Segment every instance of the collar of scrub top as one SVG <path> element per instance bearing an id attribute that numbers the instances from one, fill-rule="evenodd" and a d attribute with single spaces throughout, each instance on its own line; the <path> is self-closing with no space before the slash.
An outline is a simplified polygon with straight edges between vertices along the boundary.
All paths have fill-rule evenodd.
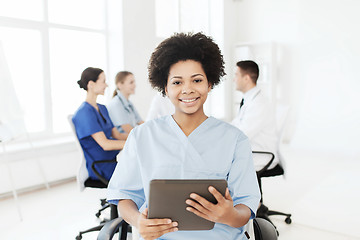
<path id="1" fill-rule="evenodd" d="M 255 86 L 255 87 L 251 89 L 244 94 L 244 105 L 246 105 L 246 103 L 256 98 L 256 97 L 260 92 L 261 91 L 259 87 Z"/>
<path id="2" fill-rule="evenodd" d="M 117 89 L 116 92 L 117 92 L 117 96 L 122 104 L 125 110 L 129 112 L 129 113 L 133 111 L 133 107 L 131 103 L 124 97 L 120 90 Z"/>

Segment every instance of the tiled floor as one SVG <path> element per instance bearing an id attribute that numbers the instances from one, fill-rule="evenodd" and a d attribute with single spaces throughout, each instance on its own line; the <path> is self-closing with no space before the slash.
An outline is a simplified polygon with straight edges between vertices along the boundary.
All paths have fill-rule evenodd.
<path id="1" fill-rule="evenodd" d="M 292 213 L 292 224 L 287 225 L 282 217 L 271 217 L 280 232 L 279 240 L 360 240 L 360 208 L 356 207 L 360 200 L 360 176 L 358 172 L 360 165 L 360 160 L 342 156 L 328 156 L 321 154 L 305 152 L 285 146 L 283 151 L 287 161 L 286 168 L 287 175 L 285 179 L 281 177 L 270 178 L 263 181 L 264 197 L 264 203 L 272 209 Z M 74 239 L 80 229 L 85 229 L 98 223 L 95 214 L 98 209 L 99 203 L 98 199 L 104 195 L 104 190 L 87 190 L 79 193 L 75 180 L 60 185 L 26 194 L 20 196 L 19 201 L 24 221 L 19 221 L 19 216 L 13 199 L 0 199 L 0 240 L 61 240 Z M 83 240 L 96 239 L 97 233 L 84 234 Z"/>

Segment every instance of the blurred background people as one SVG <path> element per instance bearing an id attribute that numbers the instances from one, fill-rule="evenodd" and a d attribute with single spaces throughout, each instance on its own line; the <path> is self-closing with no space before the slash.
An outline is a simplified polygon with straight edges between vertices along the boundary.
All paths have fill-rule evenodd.
<path id="1" fill-rule="evenodd" d="M 275 112 L 270 101 L 263 91 L 257 86 L 257 82 L 259 75 L 259 66 L 253 61 L 248 60 L 237 62 L 234 81 L 236 86 L 236 90 L 243 92 L 243 98 L 240 104 L 239 111 L 237 115 L 231 123 L 240 129 L 249 137 L 251 145 L 253 151 L 267 151 L 275 154 L 277 149 L 277 143 L 278 135 L 277 137 Z M 269 160 L 268 156 L 257 154 L 253 154 L 255 169 L 259 170 L 267 164 Z M 273 168 L 278 163 L 278 159 L 276 156 L 269 168 Z"/>
<path id="2" fill-rule="evenodd" d="M 119 131 L 119 132 L 129 134 L 132 129 L 138 125 L 142 124 L 143 122 L 134 105 L 129 99 L 130 95 L 134 94 L 136 86 L 135 81 L 134 75 L 130 72 L 126 71 L 121 71 L 116 75 L 115 80 L 116 90 L 114 91 L 113 98 L 107 106 L 109 111 L 110 118 L 116 127 Z"/>
<path id="3" fill-rule="evenodd" d="M 110 118 L 106 107 L 103 105 L 96 102 L 98 95 L 104 95 L 105 88 L 107 87 L 105 75 L 102 69 L 90 67 L 84 70 L 78 83 L 80 87 L 87 91 L 86 99 L 77 110 L 72 118 L 75 128 L 77 137 L 84 152 L 88 172 L 91 179 L 98 180 L 98 178 L 92 170 L 91 166 L 94 161 L 105 160 L 113 160 L 124 146 L 127 135 L 119 132 L 113 124 Z M 116 162 L 111 163 L 97 164 L 95 167 L 99 174 L 108 180 L 109 180 L 116 166 Z"/>

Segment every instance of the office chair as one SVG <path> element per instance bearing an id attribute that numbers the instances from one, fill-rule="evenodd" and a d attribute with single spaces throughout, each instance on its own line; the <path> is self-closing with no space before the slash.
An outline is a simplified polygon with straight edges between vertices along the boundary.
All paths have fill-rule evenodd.
<path id="1" fill-rule="evenodd" d="M 273 225 L 268 221 L 264 219 L 256 217 L 253 221 L 253 226 L 254 230 L 255 240 L 277 240 L 278 238 L 277 232 Z"/>
<path id="2" fill-rule="evenodd" d="M 72 115 L 68 115 L 68 121 L 71 127 L 72 132 L 75 137 L 77 146 L 81 153 L 81 158 L 79 170 L 77 176 L 77 180 L 79 188 L 80 186 L 80 191 L 83 191 L 86 187 L 95 188 L 107 188 L 109 181 L 100 174 L 95 167 L 100 164 L 104 164 L 116 162 L 116 160 L 109 160 L 93 161 L 91 168 L 99 180 L 94 180 L 90 178 L 86 166 L 86 162 L 82 148 L 76 134 L 75 127 L 72 121 Z M 110 207 L 110 219 L 104 219 L 100 224 L 96 226 L 83 231 L 80 231 L 78 235 L 76 236 L 76 240 L 81 240 L 83 234 L 90 232 L 96 231 L 100 231 L 105 224 L 107 222 L 113 219 L 117 219 L 118 217 L 117 206 L 107 203 L 105 199 L 101 199 L 101 204 L 102 208 L 96 213 L 96 217 L 99 217 L 102 211 Z M 118 238 L 122 240 L 126 240 L 128 228 L 129 225 L 124 221 L 121 224 L 126 231 L 122 231 L 121 235 Z"/>
<path id="3" fill-rule="evenodd" d="M 261 179 L 265 177 L 271 177 L 284 175 L 284 167 L 283 169 L 284 162 L 283 157 L 280 151 L 280 145 L 282 141 L 284 129 L 288 111 L 288 107 L 284 106 L 279 106 L 277 113 L 278 135 L 279 136 L 278 143 L 277 156 L 280 163 L 274 167 L 270 169 L 269 168 L 273 161 L 275 157 L 274 153 L 270 152 L 258 151 L 253 151 L 253 154 L 259 154 L 268 155 L 270 159 L 269 161 L 261 170 L 257 171 L 257 176 L 260 189 L 261 193 L 261 197 L 260 206 L 257 211 L 257 217 L 265 219 L 271 223 L 276 228 L 276 227 L 272 222 L 268 216 L 275 215 L 279 215 L 286 216 L 285 221 L 287 224 L 291 224 L 292 220 L 291 219 L 291 214 L 277 211 L 271 210 L 263 204 L 263 199 Z M 276 230 L 277 234 L 279 235 L 278 231 Z"/>

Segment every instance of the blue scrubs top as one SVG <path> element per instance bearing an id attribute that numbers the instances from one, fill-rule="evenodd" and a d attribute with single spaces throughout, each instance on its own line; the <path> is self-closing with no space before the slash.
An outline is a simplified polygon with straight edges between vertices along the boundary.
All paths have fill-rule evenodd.
<path id="1" fill-rule="evenodd" d="M 98 180 L 98 179 L 92 170 L 91 166 L 94 161 L 105 160 L 109 160 L 116 159 L 116 157 L 120 150 L 106 151 L 93 139 L 91 135 L 98 132 L 104 132 L 105 136 L 109 139 L 114 139 L 111 137 L 111 133 L 114 126 L 110 119 L 107 109 L 104 105 L 98 104 L 100 113 L 92 106 L 89 103 L 85 102 L 78 108 L 72 119 L 75 127 L 77 136 L 79 140 L 85 156 L 87 169 L 91 179 Z M 105 163 L 103 164 L 97 164 L 96 168 L 99 173 L 107 179 L 110 179 L 117 163 Z"/>
<path id="2" fill-rule="evenodd" d="M 113 175 L 108 186 L 107 200 L 117 204 L 120 199 L 131 199 L 140 208 L 143 204 L 148 205 L 149 195 L 149 184 L 152 179 L 226 179 L 234 205 L 243 204 L 249 207 L 252 213 L 250 218 L 254 218 L 260 199 L 260 194 L 256 174 L 254 168 L 249 140 L 238 128 L 210 116 L 187 137 L 171 116 L 165 116 L 160 118 L 148 121 L 132 130 L 129 135 Z M 243 228 L 234 228 L 227 225 L 216 223 L 212 230 L 204 231 L 179 231 L 163 235 L 158 239 L 184 240 L 198 239 L 215 240 L 224 239 L 231 240 L 246 239 Z"/>
<path id="3" fill-rule="evenodd" d="M 130 124 L 133 128 L 137 126 L 138 123 L 142 121 L 141 117 L 140 116 L 132 102 L 126 99 L 118 89 L 117 91 L 117 95 L 113 97 L 109 104 L 107 106 L 109 113 L 111 119 L 116 128 L 120 131 L 118 132 L 124 133 L 124 131 L 121 127 L 121 125 Z"/>

